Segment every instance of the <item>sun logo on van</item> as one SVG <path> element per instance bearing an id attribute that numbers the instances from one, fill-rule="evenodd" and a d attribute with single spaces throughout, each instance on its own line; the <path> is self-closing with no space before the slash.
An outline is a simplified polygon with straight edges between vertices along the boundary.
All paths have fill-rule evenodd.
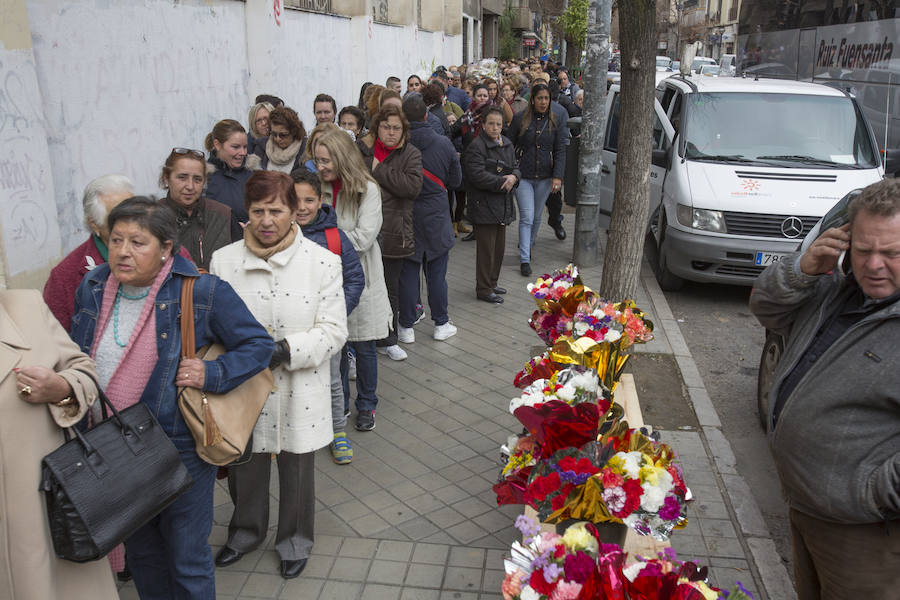
<path id="1" fill-rule="evenodd" d="M 741 184 L 744 190 L 748 192 L 754 192 L 759 190 L 761 186 L 760 181 L 753 179 L 746 179 L 741 182 Z"/>

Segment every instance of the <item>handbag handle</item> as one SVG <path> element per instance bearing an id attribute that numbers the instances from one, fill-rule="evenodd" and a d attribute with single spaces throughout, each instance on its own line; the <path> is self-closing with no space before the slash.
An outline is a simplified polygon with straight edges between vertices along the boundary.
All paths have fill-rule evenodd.
<path id="1" fill-rule="evenodd" d="M 182 284 L 180 302 L 181 308 L 180 327 L 181 333 L 181 356 L 188 359 L 195 358 L 196 342 L 194 324 L 193 290 L 196 277 L 183 277 Z"/>
<path id="2" fill-rule="evenodd" d="M 101 405 L 101 415 L 103 420 L 109 419 L 107 408 L 112 412 L 113 418 L 121 429 L 130 431 L 139 438 L 140 434 L 122 420 L 119 412 L 112 403 L 97 381 L 95 377 L 90 373 L 81 369 L 74 369 L 88 377 L 95 385 Z M 85 440 L 76 426 L 62 428 L 66 442 L 71 441 L 70 430 L 74 431 L 76 436 L 89 453 L 94 451 L 90 444 Z"/>

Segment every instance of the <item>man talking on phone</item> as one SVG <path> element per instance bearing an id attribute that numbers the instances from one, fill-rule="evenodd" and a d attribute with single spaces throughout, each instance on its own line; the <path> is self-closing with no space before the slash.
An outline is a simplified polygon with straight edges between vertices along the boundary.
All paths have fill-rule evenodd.
<path id="1" fill-rule="evenodd" d="M 786 343 L 770 394 L 768 425 L 770 445 L 789 506 L 796 586 L 799 600 L 822 600 L 896 597 L 900 584 L 900 309 L 900 179 L 888 179 L 865 188 L 849 205 L 849 224 L 825 231 L 805 252 L 768 267 L 755 282 L 749 305 L 762 325 L 785 336 Z"/>

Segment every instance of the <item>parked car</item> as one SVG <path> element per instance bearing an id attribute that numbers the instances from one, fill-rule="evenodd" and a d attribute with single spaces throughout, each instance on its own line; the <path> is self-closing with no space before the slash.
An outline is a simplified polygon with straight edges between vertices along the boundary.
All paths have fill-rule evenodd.
<path id="1" fill-rule="evenodd" d="M 705 65 L 717 65 L 716 60 L 708 57 L 695 56 L 691 64 L 691 72 L 698 74 L 700 74 L 700 68 Z"/>
<path id="2" fill-rule="evenodd" d="M 673 60 L 666 56 L 656 56 L 656 71 L 672 71 Z"/>
<path id="3" fill-rule="evenodd" d="M 710 65 L 706 64 L 701 66 L 699 70 L 699 74 L 705 76 L 718 76 L 720 73 L 720 67 L 717 65 Z"/>
<path id="4" fill-rule="evenodd" d="M 735 54 L 723 54 L 720 59 L 719 64 L 719 76 L 734 76 L 735 72 L 736 56 Z"/>
<path id="5" fill-rule="evenodd" d="M 750 285 L 764 268 L 788 255 L 836 201 L 850 190 L 863 187 L 884 177 L 882 161 L 870 129 L 853 96 L 827 86 L 804 82 L 759 79 L 672 76 L 657 82 L 650 175 L 649 231 L 656 249 L 655 273 L 663 290 L 678 290 L 685 280 Z M 615 169 L 618 144 L 619 86 L 612 86 L 609 92 L 600 195 L 601 226 L 607 225 L 615 195 Z"/>

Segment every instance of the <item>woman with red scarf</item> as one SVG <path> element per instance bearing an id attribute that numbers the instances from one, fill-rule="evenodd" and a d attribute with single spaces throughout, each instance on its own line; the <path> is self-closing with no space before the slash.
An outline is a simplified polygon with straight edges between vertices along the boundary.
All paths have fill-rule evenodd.
<path id="1" fill-rule="evenodd" d="M 463 116 L 457 120 L 451 128 L 451 141 L 457 136 L 461 136 L 463 151 L 463 156 L 470 143 L 478 137 L 481 132 L 483 124 L 483 118 L 488 110 L 493 104 L 490 98 L 488 87 L 484 84 L 477 84 L 473 91 L 473 99 Z M 455 193 L 457 209 L 453 210 L 452 201 L 450 206 L 454 224 L 459 224 L 464 215 L 466 205 L 465 174 L 463 184 Z M 462 241 L 471 241 L 475 239 L 474 232 L 463 228 L 461 231 L 469 233 Z"/>
<path id="2" fill-rule="evenodd" d="M 378 341 L 379 352 L 386 353 L 392 360 L 404 360 L 408 355 L 397 343 L 400 274 L 404 258 L 411 256 L 414 250 L 413 203 L 421 191 L 423 180 L 421 152 L 408 142 L 409 124 L 402 110 L 391 104 L 382 106 L 373 118 L 369 134 L 361 139 L 358 144 L 372 175 L 381 188 L 383 221 L 381 230 L 384 277 L 393 314 L 392 330 L 386 338 Z"/>

